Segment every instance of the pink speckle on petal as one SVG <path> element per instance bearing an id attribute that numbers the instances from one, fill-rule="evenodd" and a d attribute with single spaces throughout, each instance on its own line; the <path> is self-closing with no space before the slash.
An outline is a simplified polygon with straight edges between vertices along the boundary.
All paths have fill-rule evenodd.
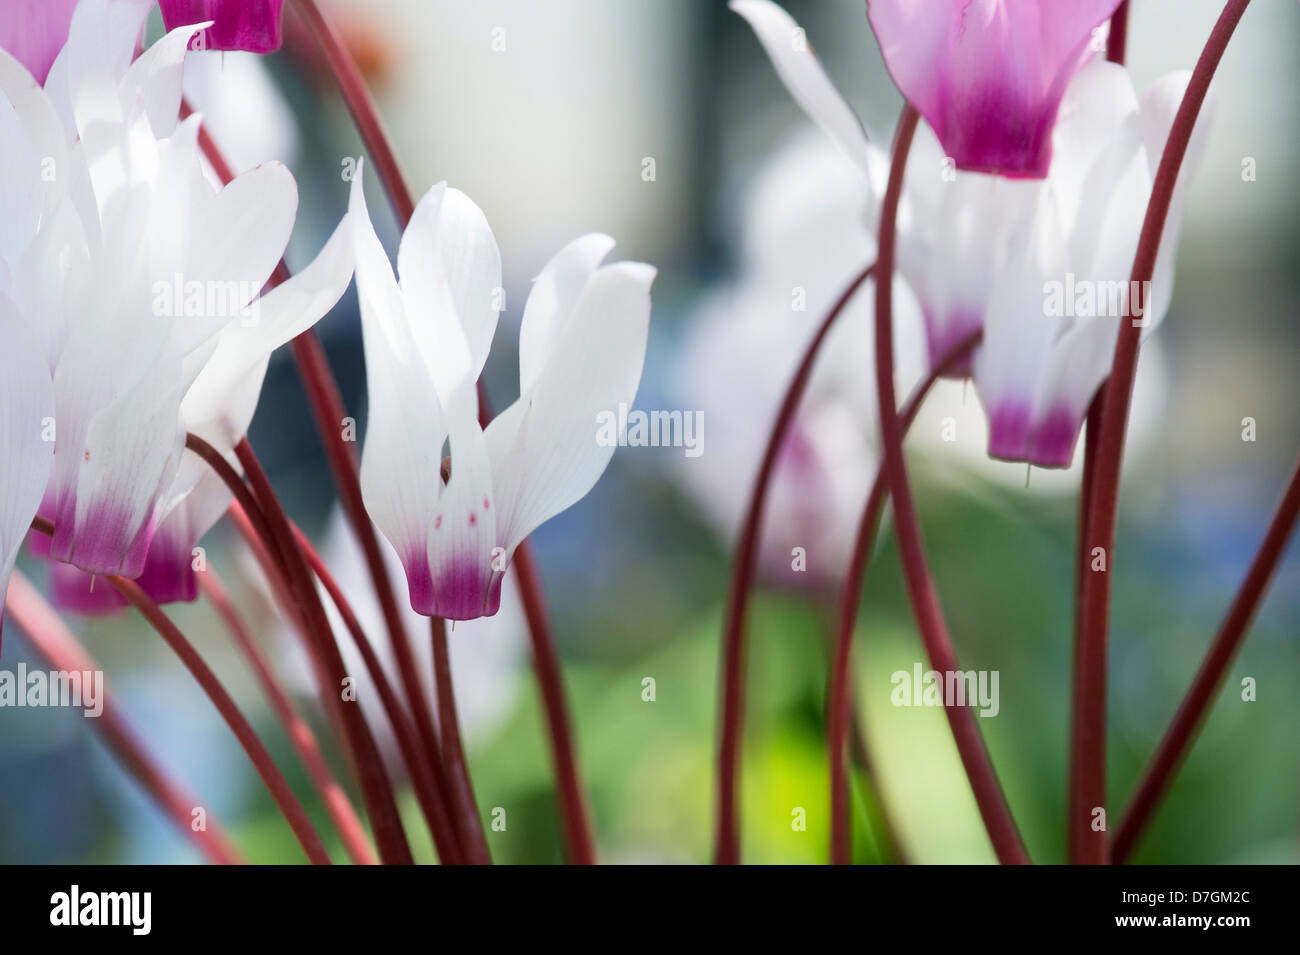
<path id="1" fill-rule="evenodd" d="M 476 525 L 477 521 L 477 518 L 475 514 L 471 512 L 468 519 L 468 523 L 472 526 Z"/>

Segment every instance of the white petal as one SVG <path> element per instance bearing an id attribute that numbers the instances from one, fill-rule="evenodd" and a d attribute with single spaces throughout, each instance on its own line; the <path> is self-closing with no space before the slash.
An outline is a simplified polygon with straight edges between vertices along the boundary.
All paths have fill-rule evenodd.
<path id="1" fill-rule="evenodd" d="M 771 60 L 779 76 L 797 103 L 851 159 L 869 173 L 868 156 L 869 142 L 859 119 L 837 91 L 812 51 L 803 29 L 780 7 L 769 0 L 732 0 L 729 7 L 748 21 Z"/>
<path id="2" fill-rule="evenodd" d="M 70 323 L 85 310 L 84 296 L 88 291 L 87 277 L 91 274 L 90 255 L 82 221 L 71 201 L 66 199 L 43 221 L 37 236 L 27 249 L 13 274 L 13 297 L 23 315 L 30 318 L 33 334 L 37 337 L 49 367 L 55 367 L 64 345 Z"/>
<path id="3" fill-rule="evenodd" d="M 442 407 L 408 327 L 402 297 L 385 254 L 369 218 L 364 197 L 361 167 L 352 183 L 348 218 L 354 245 L 356 280 L 362 321 L 369 404 L 360 478 L 366 510 L 397 552 L 407 573 L 414 608 L 433 591 L 428 558 L 428 535 L 436 513 L 443 442 L 446 436 Z"/>
<path id="4" fill-rule="evenodd" d="M 1045 467 L 1068 467 L 1089 406 L 1098 388 L 1110 373 L 1120 321 L 1113 317 L 1096 317 L 1078 321 L 1061 335 L 1043 358 L 1033 408 L 1026 454 L 1028 460 Z"/>
<path id="5" fill-rule="evenodd" d="M 501 299 L 502 269 L 499 248 L 483 213 L 465 194 L 440 182 L 421 199 L 401 239 L 398 254 L 398 270 L 408 321 L 445 405 L 454 391 L 472 386 L 483 368 L 496 327 Z"/>
<path id="6" fill-rule="evenodd" d="M 5 186 L 0 192 L 0 261 L 13 267 L 38 229 L 43 205 L 40 159 L 33 148 L 21 119 L 7 99 L 0 97 L 0 182 Z"/>
<path id="7" fill-rule="evenodd" d="M 959 173 L 954 180 L 945 183 L 936 210 L 928 262 L 918 283 L 926 309 L 927 352 L 932 365 L 940 363 L 957 343 L 979 328 L 989 306 L 995 280 L 1013 253 L 1014 246 L 1030 226 L 1041 201 L 1041 183 L 1031 180 L 1012 180 L 976 173 Z"/>
<path id="8" fill-rule="evenodd" d="M 293 228 L 298 200 L 296 183 L 288 168 L 277 162 L 270 162 L 239 175 L 216 195 L 195 209 L 191 228 L 196 244 L 191 253 L 187 279 L 238 283 L 248 291 L 241 293 L 241 307 L 255 297 L 272 273 L 283 254 Z"/>
<path id="9" fill-rule="evenodd" d="M 1057 203 L 1063 230 L 1069 237 L 1072 269 L 1091 278 L 1128 279 L 1151 179 L 1143 155 L 1137 97 L 1126 69 L 1116 64 L 1097 60 L 1082 69 L 1072 80 L 1061 106 L 1053 136 L 1053 157 L 1048 184 Z"/>
<path id="10" fill-rule="evenodd" d="M 38 348 L 10 302 L 0 295 L 0 606 L 22 542 L 41 503 L 53 464 L 54 443 L 45 439 L 54 416 L 53 390 L 48 369 Z"/>
<path id="11" fill-rule="evenodd" d="M 440 498 L 428 539 L 428 557 L 433 586 L 432 600 L 422 606 L 412 593 L 412 607 L 424 613 L 456 620 L 467 620 L 495 614 L 499 606 L 501 578 L 505 568 L 504 552 L 494 561 L 493 549 L 497 542 L 496 525 L 497 509 L 493 494 L 492 472 L 485 437 L 476 417 L 476 402 L 465 401 L 448 411 L 451 476 Z"/>
<path id="12" fill-rule="evenodd" d="M 147 49 L 131 64 L 120 85 L 119 94 L 123 114 L 129 115 L 136 109 L 143 108 L 157 137 L 162 138 L 170 135 L 177 125 L 182 93 L 183 66 L 188 46 L 192 37 L 213 21 L 172 30 Z"/>
<path id="13" fill-rule="evenodd" d="M 994 286 L 984 324 L 983 340 L 974 360 L 973 375 L 977 391 L 990 420 L 990 454 L 997 458 L 1024 460 L 1034 417 L 1034 406 L 1049 353 L 1066 320 L 1045 313 L 1045 282 L 1064 277 L 1065 242 L 1056 219 L 1054 203 L 1043 201 L 1032 230 L 1021 237 L 1022 248 L 1011 253 Z"/>
<path id="14" fill-rule="evenodd" d="M 182 419 L 188 423 L 212 422 L 213 428 L 224 435 L 219 444 L 233 446 L 246 431 L 256 403 L 256 389 L 249 400 L 232 401 L 246 386 L 250 372 L 264 368 L 272 352 L 310 327 L 332 309 L 350 283 L 353 270 L 353 240 L 349 218 L 344 218 L 313 263 L 251 304 L 249 317 L 229 323 L 221 333 L 216 350 L 189 390 L 182 405 Z M 260 373 L 255 387 L 260 389 Z"/>
<path id="15" fill-rule="evenodd" d="M 146 373 L 90 419 L 71 497 L 66 487 L 60 490 L 52 552 L 57 559 L 68 561 L 92 573 L 114 573 L 133 578 L 141 573 L 154 529 L 160 500 L 173 482 L 185 439 L 178 426 L 179 410 L 184 384 L 164 373 L 181 362 L 162 360 L 157 363 L 158 373 Z"/>
<path id="16" fill-rule="evenodd" d="M 68 137 L 52 101 L 30 75 L 24 66 L 6 52 L 0 49 L 0 100 L 8 99 L 21 122 L 35 154 L 51 164 L 56 172 L 64 170 Z M 47 210 L 59 190 L 47 189 L 51 202 L 47 203 Z"/>
<path id="17" fill-rule="evenodd" d="M 145 0 L 83 0 L 75 11 L 70 25 L 68 42 L 60 56 L 67 74 L 59 73 L 58 80 L 67 84 L 67 93 L 78 132 L 84 136 L 89 126 L 98 122 L 121 122 L 123 113 L 117 93 L 119 83 L 128 70 L 152 3 Z M 56 71 L 58 60 L 47 81 L 47 88 L 56 76 Z"/>
<path id="18" fill-rule="evenodd" d="M 592 233 L 570 242 L 555 255 L 536 278 L 527 300 L 521 321 L 519 351 L 521 393 L 531 390 L 538 380 L 549 359 L 553 347 L 589 278 L 616 244 L 608 235 Z"/>
<path id="19" fill-rule="evenodd" d="M 619 263 L 600 268 L 591 276 L 552 351 L 550 360 L 538 383 L 487 428 L 487 435 L 498 502 L 497 539 L 508 555 L 536 527 L 581 499 L 594 486 L 614 453 L 613 443 L 600 440 L 598 425 L 609 415 L 618 416 L 620 405 L 630 406 L 638 388 L 646 348 L 650 310 L 649 290 L 656 273 L 651 266 L 638 263 Z"/>

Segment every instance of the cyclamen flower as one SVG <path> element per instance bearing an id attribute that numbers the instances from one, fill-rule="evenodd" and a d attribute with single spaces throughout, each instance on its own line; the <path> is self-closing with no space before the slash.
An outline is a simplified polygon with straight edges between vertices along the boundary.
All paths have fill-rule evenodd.
<path id="1" fill-rule="evenodd" d="M 1017 181 L 947 168 L 941 146 L 927 124 L 920 124 L 906 171 L 899 223 L 898 267 L 914 289 L 924 311 L 930 366 L 939 365 L 957 343 L 982 329 L 984 338 L 968 368 L 990 419 L 990 455 L 1050 467 L 1068 467 L 1088 404 L 1106 376 L 1121 316 L 1102 309 L 1097 298 L 1091 308 L 1054 310 L 1049 290 L 1070 283 L 1107 291 L 1127 284 L 1153 174 L 1189 74 L 1164 76 L 1139 100 L 1123 67 L 1095 61 L 1079 72 L 1067 89 L 1053 133 L 1054 154 L 1047 179 Z M 790 42 L 798 26 L 776 5 L 766 0 L 734 0 L 732 7 L 748 19 L 794 97 L 863 171 L 872 192 L 865 211 L 869 226 L 876 227 L 886 162 L 805 45 Z M 1187 183 L 1199 165 L 1212 112 L 1206 108 L 1198 122 L 1162 238 L 1157 266 L 1142 318 L 1147 335 L 1166 314 L 1172 295 L 1174 256 Z"/>
<path id="2" fill-rule="evenodd" d="M 0 50 L 7 51 L 20 62 L 39 83 L 43 83 L 57 54 L 67 40 L 69 25 L 78 0 L 0 0 Z"/>
<path id="3" fill-rule="evenodd" d="M 539 525 L 578 501 L 594 486 L 614 453 L 613 444 L 597 440 L 598 416 L 634 399 L 646 351 L 653 267 L 638 263 L 600 264 L 615 243 L 604 235 L 586 235 L 563 248 L 538 275 L 523 312 L 520 346 L 521 397 L 483 429 L 479 426 L 476 383 L 488 353 L 500 310 L 501 262 L 496 242 L 481 210 L 463 193 L 439 183 L 422 198 L 402 237 L 398 254 L 399 284 L 368 218 L 360 168 L 353 182 L 351 204 L 370 405 L 361 472 L 362 491 L 370 515 L 396 549 L 407 574 L 412 608 L 420 613 L 464 621 L 497 612 L 503 576 L 518 544 Z M 449 445 L 450 459 L 443 469 L 443 444 Z"/>
<path id="4" fill-rule="evenodd" d="M 1052 132 L 1060 103 L 1073 76 L 1091 54 L 1094 30 L 1110 19 L 1121 0 L 868 0 L 868 16 L 890 73 L 903 95 L 928 122 L 959 169 L 1041 179 L 1048 174 L 1052 151 Z"/>
<path id="5" fill-rule="evenodd" d="M 700 409 L 709 425 L 710 454 L 682 459 L 673 470 L 688 495 L 724 542 L 733 542 L 748 502 L 737 486 L 737 476 L 757 473 L 768 435 L 755 422 L 774 421 L 781 400 L 810 339 L 837 297 L 874 253 L 874 239 L 859 211 L 869 189 L 855 168 L 814 130 L 804 130 L 765 159 L 744 192 L 738 225 L 742 241 L 735 280 L 711 292 L 688 319 L 674 377 L 674 393 L 682 406 Z M 759 549 L 760 570 L 766 580 L 791 587 L 821 589 L 836 586 L 851 555 L 860 511 L 880 463 L 876 394 L 873 381 L 861 373 L 873 354 L 872 292 L 869 281 L 847 305 L 822 345 L 805 394 L 773 467 Z M 895 365 L 898 391 L 911 392 L 925 364 L 920 310 L 905 282 L 896 275 L 894 321 Z"/>
<path id="6" fill-rule="evenodd" d="M 205 179 L 197 142 L 199 117 L 177 124 L 183 57 L 196 26 L 173 31 L 131 63 L 148 7 L 132 0 L 83 0 L 44 90 L 7 55 L 0 53 L 0 121 L 10 129 L 0 146 L 0 168 L 13 170 L 0 246 L 13 301 L 36 342 L 52 380 L 57 433 L 50 496 L 56 528 L 50 555 L 94 574 L 141 575 L 157 528 L 165 521 L 188 567 L 189 549 L 222 509 L 202 491 L 196 463 L 182 459 L 185 429 L 209 430 L 227 451 L 248 426 L 269 352 L 328 312 L 350 280 L 351 264 L 347 230 L 342 226 L 315 265 L 263 298 L 256 297 L 283 252 L 294 221 L 297 197 L 292 176 L 278 163 L 257 167 L 218 192 Z M 50 165 L 58 172 L 51 180 L 41 173 Z"/>
<path id="7" fill-rule="evenodd" d="M 193 48 L 225 51 L 240 50 L 262 54 L 278 51 L 282 43 L 282 16 L 283 0 L 159 0 L 165 26 L 170 31 L 186 25 L 207 21 L 211 23 L 193 43 Z"/>

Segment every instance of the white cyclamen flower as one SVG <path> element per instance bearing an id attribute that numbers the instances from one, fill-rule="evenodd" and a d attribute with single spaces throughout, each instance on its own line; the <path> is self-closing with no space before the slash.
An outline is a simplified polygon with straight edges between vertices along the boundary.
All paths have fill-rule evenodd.
<path id="1" fill-rule="evenodd" d="M 352 186 L 357 285 L 362 315 L 370 408 L 360 476 L 367 510 L 399 554 L 407 574 L 412 607 L 419 613 L 462 621 L 496 613 L 502 578 L 518 544 L 536 527 L 581 499 L 593 487 L 614 453 L 613 442 L 598 440 L 598 417 L 634 400 L 647 345 L 653 267 L 633 262 L 600 265 L 615 243 L 605 235 L 587 235 L 562 248 L 537 278 L 523 312 L 520 347 L 521 397 L 484 428 L 479 427 L 476 385 L 495 331 L 501 300 L 501 262 L 498 247 L 482 211 L 463 193 L 439 183 L 422 198 L 402 237 L 398 254 L 399 283 L 368 218 L 359 169 Z M 449 445 L 450 474 L 441 478 L 444 444 Z"/>
<path id="2" fill-rule="evenodd" d="M 3 184 L 4 221 L 0 224 L 0 284 L 36 342 L 53 388 L 56 431 L 53 477 L 47 492 L 56 526 L 50 554 L 89 572 L 140 576 L 158 527 L 165 524 L 173 531 L 172 557 L 189 565 L 189 549 L 230 500 L 183 452 L 186 429 L 199 431 L 228 453 L 247 427 L 271 350 L 311 325 L 333 306 L 351 278 L 351 253 L 346 226 L 341 226 L 315 264 L 265 297 L 257 297 L 288 243 L 298 199 L 292 175 L 279 163 L 256 167 L 217 192 L 205 179 L 198 142 L 199 117 L 177 123 L 185 45 L 202 24 L 173 31 L 131 62 L 150 5 L 139 0 L 84 0 L 73 18 L 69 38 L 42 89 L 17 62 L 0 51 L 0 169 L 12 171 Z"/>

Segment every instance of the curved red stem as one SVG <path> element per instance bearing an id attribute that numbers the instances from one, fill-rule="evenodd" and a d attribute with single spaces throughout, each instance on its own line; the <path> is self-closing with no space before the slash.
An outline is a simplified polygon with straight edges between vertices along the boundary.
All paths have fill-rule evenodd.
<path id="1" fill-rule="evenodd" d="M 450 785 L 454 787 L 456 808 L 460 818 L 459 828 L 468 863 L 481 865 L 492 863 L 476 801 L 460 731 L 454 696 L 445 619 L 433 617 L 430 622 L 438 716 Z"/>
<path id="2" fill-rule="evenodd" d="M 1095 553 L 1103 558 L 1105 569 L 1084 573 L 1077 645 L 1072 739 L 1069 834 L 1071 861 L 1097 865 L 1108 862 L 1109 842 L 1105 828 L 1095 828 L 1095 812 L 1106 808 L 1106 722 L 1107 648 L 1111 574 L 1114 570 L 1114 546 L 1122 456 L 1141 334 L 1140 322 L 1121 322 L 1110 375 L 1106 385 L 1087 511 L 1087 530 L 1080 558 L 1090 561 Z M 1143 290 L 1151 280 L 1178 174 L 1212 78 L 1229 41 L 1250 0 L 1229 0 L 1198 59 L 1175 117 L 1156 172 L 1130 278 L 1130 288 Z M 1140 291 L 1135 316 L 1146 312 Z"/>
<path id="3" fill-rule="evenodd" d="M 879 239 L 875 326 L 875 367 L 886 484 L 892 499 L 900 557 L 914 615 L 933 667 L 943 674 L 959 669 L 928 566 L 902 452 L 902 429 L 895 401 L 892 338 L 892 294 L 898 205 L 900 201 L 905 163 L 920 116 L 910 105 L 904 109 L 895 140 L 890 175 L 882 207 Z M 1000 862 L 1024 865 L 1029 860 L 970 708 L 945 704 L 945 710 L 980 812 Z"/>
<path id="4" fill-rule="evenodd" d="M 430 776 L 429 764 L 420 759 L 416 731 L 392 686 L 369 640 L 342 589 L 333 577 L 323 559 L 296 525 L 292 531 L 310 567 L 325 589 L 352 637 L 378 693 L 427 821 L 441 862 L 455 864 L 462 861 L 461 839 L 456 832 L 446 807 L 451 804 L 448 780 Z M 439 772 L 443 770 L 443 762 L 441 758 L 432 762 Z"/>
<path id="5" fill-rule="evenodd" d="M 193 825 L 193 810 L 202 803 L 170 778 L 119 714 L 116 704 L 105 686 L 103 694 L 103 709 L 98 718 L 90 721 L 129 772 L 181 830 L 211 862 L 218 864 L 240 864 L 244 861 L 212 814 L 207 814 L 206 827 L 196 830 Z M 10 581 L 5 606 L 36 651 L 50 666 L 63 671 L 97 671 L 101 669 L 34 585 L 19 572 L 15 572 Z"/>
<path id="6" fill-rule="evenodd" d="M 850 687 L 852 640 L 859 609 L 862 586 L 886 493 L 884 469 L 877 473 L 861 516 L 849 564 L 841 590 L 834 653 L 831 668 L 828 741 L 830 761 L 831 807 L 831 855 L 833 864 L 846 865 L 851 863 L 851 828 L 847 763 L 847 746 L 852 709 Z M 906 403 L 901 416 L 903 430 L 909 428 L 933 384 L 968 355 L 982 337 L 982 331 L 976 331 L 954 347 L 950 353 L 929 372 Z"/>
<path id="7" fill-rule="evenodd" d="M 377 861 L 365 830 L 350 800 L 330 768 L 308 723 L 297 711 L 273 670 L 268 659 L 252 637 L 216 571 L 210 567 L 198 575 L 200 588 L 226 626 L 236 646 L 248 661 L 286 735 L 307 772 L 345 847 L 354 862 L 361 865 L 373 865 Z"/>
<path id="8" fill-rule="evenodd" d="M 374 739 L 359 706 L 340 699 L 347 673 L 306 561 L 293 535 L 289 520 L 248 441 L 245 437 L 236 446 L 235 451 L 265 517 L 299 609 L 313 636 L 330 680 L 338 690 L 330 699 L 339 712 L 382 861 L 391 864 L 409 864 L 413 861 L 387 773 Z"/>
<path id="9" fill-rule="evenodd" d="M 330 864 L 330 859 L 319 836 L 290 787 L 250 725 L 217 678 L 183 634 L 152 599 L 133 580 L 106 574 L 108 580 L 145 618 L 172 649 L 195 678 L 239 741 L 310 860 L 315 864 Z M 48 536 L 53 536 L 54 523 L 38 515 L 32 522 L 32 529 Z"/>

